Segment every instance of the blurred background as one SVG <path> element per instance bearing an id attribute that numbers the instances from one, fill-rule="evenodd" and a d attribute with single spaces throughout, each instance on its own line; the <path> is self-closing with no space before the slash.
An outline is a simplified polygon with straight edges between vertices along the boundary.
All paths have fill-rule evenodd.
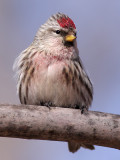
<path id="1" fill-rule="evenodd" d="M 14 79 L 14 74 L 12 70 L 13 63 L 15 59 L 23 49 L 27 48 L 32 41 L 40 25 L 44 23 L 51 15 L 58 12 L 62 12 L 68 15 L 72 18 L 76 25 L 78 32 L 77 36 L 78 38 L 78 47 L 80 51 L 80 56 L 82 59 L 85 67 L 93 83 L 94 87 L 94 100 L 91 109 L 92 110 L 117 114 L 120 114 L 120 0 L 76 0 L 72 1 L 68 0 L 59 0 L 61 1 L 53 0 L 0 0 L 0 103 L 19 104 L 18 98 L 16 94 L 16 83 Z M 96 151 L 91 151 L 84 149 L 80 149 L 77 153 L 73 154 L 68 152 L 67 143 L 63 142 L 58 142 L 34 140 L 28 140 L 5 138 L 0 138 L 0 160 L 62 160 L 78 160 L 80 159 L 85 160 L 89 159 L 96 160 L 107 160 L 120 159 L 120 151 L 115 149 L 108 148 L 96 146 Z"/>

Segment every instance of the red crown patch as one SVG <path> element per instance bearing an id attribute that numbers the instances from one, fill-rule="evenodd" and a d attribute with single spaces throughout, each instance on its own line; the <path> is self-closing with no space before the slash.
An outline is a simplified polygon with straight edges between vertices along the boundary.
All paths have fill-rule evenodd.
<path id="1" fill-rule="evenodd" d="M 64 17 L 57 20 L 57 21 L 62 28 L 68 28 L 72 27 L 72 28 L 76 29 L 76 27 L 74 23 L 69 17 L 67 18 Z"/>

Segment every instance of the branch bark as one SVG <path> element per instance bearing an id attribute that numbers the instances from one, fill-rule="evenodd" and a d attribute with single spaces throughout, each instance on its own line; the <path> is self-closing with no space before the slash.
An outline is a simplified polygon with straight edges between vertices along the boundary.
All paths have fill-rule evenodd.
<path id="1" fill-rule="evenodd" d="M 0 105 L 0 136 L 3 137 L 9 137 L 29 139 L 51 140 L 60 141 L 76 141 L 81 143 L 85 143 L 113 148 L 120 149 L 120 115 L 116 115 L 112 114 L 97 112 L 93 111 L 85 112 L 87 113 L 81 115 L 81 111 L 77 109 L 62 108 L 54 107 L 49 108 L 44 106 L 12 105 Z"/>

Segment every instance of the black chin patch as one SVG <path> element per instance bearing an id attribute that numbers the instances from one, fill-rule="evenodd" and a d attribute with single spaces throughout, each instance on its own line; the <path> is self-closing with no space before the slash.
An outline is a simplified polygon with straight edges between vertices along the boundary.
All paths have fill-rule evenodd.
<path id="1" fill-rule="evenodd" d="M 74 45 L 74 43 L 72 42 L 65 41 L 64 44 L 65 46 L 70 47 Z"/>

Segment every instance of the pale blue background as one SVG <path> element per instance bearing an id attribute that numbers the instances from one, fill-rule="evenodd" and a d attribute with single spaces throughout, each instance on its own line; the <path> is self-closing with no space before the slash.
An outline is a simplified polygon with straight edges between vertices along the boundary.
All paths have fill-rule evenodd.
<path id="1" fill-rule="evenodd" d="M 12 67 L 14 60 L 17 56 L 23 49 L 27 48 L 32 41 L 36 32 L 41 24 L 42 24 L 48 19 L 50 15 L 55 13 L 59 11 L 69 15 L 74 21 L 77 27 L 78 33 L 78 46 L 80 51 L 80 55 L 94 85 L 94 99 L 93 104 L 91 110 L 94 110 L 111 113 L 120 114 L 120 0 L 58 0 L 43 0 L 0 0 L 0 103 L 13 103 L 19 104 L 18 98 L 16 94 L 16 89 L 15 82 L 13 78 L 13 74 Z M 67 143 L 63 142 L 55 142 L 35 140 L 27 140 L 4 138 L 0 138 L 0 160 L 81 160 L 85 160 L 89 159 L 96 160 L 120 160 L 120 152 L 119 150 L 102 147 L 96 147 L 96 151 L 91 151 L 83 149 L 74 154 L 68 152 Z"/>

